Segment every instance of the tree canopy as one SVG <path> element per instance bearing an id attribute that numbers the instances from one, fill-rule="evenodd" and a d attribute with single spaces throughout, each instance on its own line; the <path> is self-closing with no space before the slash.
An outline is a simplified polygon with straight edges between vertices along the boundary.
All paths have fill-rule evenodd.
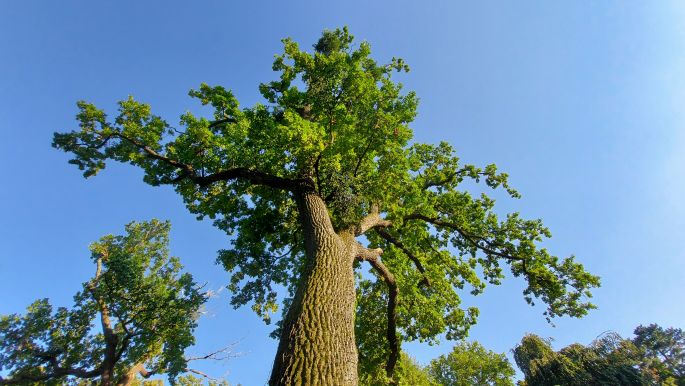
<path id="1" fill-rule="evenodd" d="M 685 385 L 685 334 L 682 329 L 672 327 L 664 328 L 656 324 L 651 324 L 647 326 L 638 326 L 634 331 L 635 336 L 632 340 L 640 351 L 643 357 L 640 366 L 647 376 L 653 379 L 657 382 L 665 382 L 670 379 L 678 385 L 681 386 Z"/>
<path id="2" fill-rule="evenodd" d="M 181 272 L 181 266 L 177 258 L 169 256 L 168 245 L 169 223 L 153 220 L 149 222 L 131 223 L 126 226 L 126 234 L 121 236 L 109 235 L 90 245 L 91 257 L 96 266 L 96 273 L 74 297 L 73 308 L 58 307 L 55 311 L 46 298 L 38 300 L 29 306 L 25 315 L 9 315 L 0 317 L 0 371 L 8 371 L 8 376 L 0 379 L 0 385 L 49 384 L 62 385 L 66 380 L 83 379 L 96 380 L 103 385 L 128 385 L 138 374 L 146 377 L 166 372 L 171 380 L 188 368 L 184 350 L 195 342 L 193 335 L 199 310 L 206 300 L 190 274 Z"/>
<path id="3" fill-rule="evenodd" d="M 370 371 L 360 371 L 360 377 L 359 384 L 363 386 L 376 386 L 387 385 L 392 382 L 399 386 L 441 386 L 432 376 L 426 367 L 422 366 L 413 358 L 406 353 L 402 352 L 398 361 L 394 380 L 389 380 L 385 371 L 382 367 L 378 367 Z"/>
<path id="4" fill-rule="evenodd" d="M 428 370 L 432 376 L 440 385 L 449 386 L 469 386 L 473 385 L 492 386 L 514 386 L 513 377 L 515 373 L 513 368 L 504 354 L 499 354 L 486 349 L 479 342 L 461 342 L 454 346 L 452 351 L 431 361 Z"/>
<path id="5" fill-rule="evenodd" d="M 641 358 L 640 352 L 630 340 L 624 339 L 614 333 L 607 333 L 586 346 L 577 343 L 568 346 L 556 352 L 552 348 L 549 341 L 534 335 L 526 335 L 518 346 L 513 350 L 516 363 L 524 374 L 526 386 L 571 385 L 648 385 L 648 379 L 640 372 L 638 365 Z"/>
<path id="6" fill-rule="evenodd" d="M 332 228 L 345 240 L 362 237 L 356 258 L 373 266 L 372 274 L 357 276 L 358 302 L 356 322 L 362 365 L 374 366 L 386 359 L 389 374 L 398 358 L 400 340 L 434 340 L 444 332 L 448 339 L 462 338 L 476 321 L 478 309 L 461 307 L 461 291 L 480 294 L 488 283 L 498 285 L 505 276 L 504 267 L 528 283 L 523 295 L 531 305 L 536 298 L 546 304 L 545 315 L 549 318 L 565 315 L 581 317 L 594 307 L 587 299 L 600 282 L 572 257 L 559 258 L 538 245 L 551 234 L 540 220 L 526 220 L 517 213 L 498 216 L 492 197 L 468 193 L 466 181 L 485 184 L 488 188 L 505 190 L 514 199 L 520 195 L 508 185 L 508 177 L 493 165 L 482 167 L 462 163 L 448 143 L 426 144 L 413 142 L 410 124 L 415 117 L 418 98 L 392 79 L 393 73 L 410 70 L 403 60 L 395 58 L 382 65 L 372 58 L 368 42 L 355 43 L 346 28 L 325 32 L 310 53 L 290 39 L 283 39 L 284 50 L 272 64 L 279 77 L 258 87 L 266 102 L 242 109 L 232 92 L 221 86 L 202 85 L 189 95 L 214 111 L 209 118 L 185 112 L 176 127 L 151 112 L 151 107 L 130 97 L 119 102 L 119 110 L 112 120 L 92 103 L 78 102 L 78 130 L 55 134 L 53 145 L 73 155 L 70 161 L 84 171 L 85 178 L 96 175 L 111 161 L 129 163 L 144 170 L 144 181 L 152 185 L 171 184 L 193 214 L 213 219 L 216 226 L 233 236 L 231 248 L 220 252 L 218 260 L 230 274 L 233 306 L 249 305 L 268 323 L 279 304 L 278 287 L 288 288 L 290 298 L 296 297 L 298 285 L 305 283 L 307 238 L 297 197 L 312 194 L 324 203 Z"/>
<path id="7" fill-rule="evenodd" d="M 683 370 L 685 363 L 683 330 L 678 328 L 664 328 L 656 324 L 645 326 L 639 325 L 634 331 L 635 337 L 631 339 L 626 339 L 613 332 L 606 333 L 587 346 L 575 343 L 556 352 L 552 349 L 550 341 L 535 335 L 526 335 L 513 351 L 517 365 L 525 375 L 525 385 L 529 386 L 554 384 L 571 385 L 599 385 L 610 384 L 633 385 L 685 385 Z"/>

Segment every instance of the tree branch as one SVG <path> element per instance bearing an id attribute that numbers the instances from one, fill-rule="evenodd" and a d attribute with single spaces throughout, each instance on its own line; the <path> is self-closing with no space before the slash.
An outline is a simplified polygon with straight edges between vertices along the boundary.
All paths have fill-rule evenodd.
<path id="1" fill-rule="evenodd" d="M 127 136 L 118 131 L 113 134 L 114 135 L 132 144 L 152 158 L 181 170 L 179 176 L 171 182 L 173 183 L 178 182 L 185 178 L 189 179 L 201 187 L 205 187 L 215 182 L 226 180 L 243 179 L 257 185 L 263 185 L 278 189 L 293 191 L 305 187 L 310 187 L 313 183 L 308 179 L 290 179 L 276 176 L 256 170 L 242 167 L 228 169 L 205 176 L 198 176 L 194 168 L 190 164 L 183 163 L 163 155 L 141 142 Z"/>
<path id="2" fill-rule="evenodd" d="M 236 120 L 233 118 L 229 117 L 227 118 L 219 119 L 211 122 L 208 127 L 208 128 L 212 128 L 226 123 L 236 123 Z"/>
<path id="3" fill-rule="evenodd" d="M 466 168 L 462 168 L 452 173 L 449 173 L 445 178 L 438 180 L 425 180 L 423 188 L 426 189 L 437 186 L 442 186 L 453 181 L 456 177 L 464 175 L 464 173 L 470 170 Z M 484 176 L 489 174 L 484 172 L 476 172 L 475 175 L 478 176 Z"/>
<path id="4" fill-rule="evenodd" d="M 257 185 L 263 185 L 278 189 L 292 191 L 304 188 L 307 189 L 313 189 L 313 183 L 310 178 L 290 179 L 276 176 L 256 170 L 242 167 L 236 167 L 202 177 L 193 175 L 187 176 L 200 187 L 205 187 L 215 182 L 239 179 L 245 180 Z"/>
<path id="5" fill-rule="evenodd" d="M 0 385 L 21 385 L 33 382 L 40 382 L 49 380 L 53 380 L 68 376 L 74 376 L 86 379 L 93 378 L 99 376 L 101 370 L 101 366 L 92 370 L 87 370 L 79 368 L 64 368 L 59 366 L 58 362 L 57 355 L 44 352 L 34 355 L 48 361 L 53 370 L 54 371 L 40 374 L 16 374 L 9 378 L 0 377 Z"/>
<path id="6" fill-rule="evenodd" d="M 527 274 L 529 273 L 527 266 L 527 259 L 517 256 L 516 256 L 507 249 L 506 246 L 499 246 L 481 236 L 472 235 L 462 230 L 458 224 L 442 220 L 438 218 L 433 218 L 417 213 L 415 213 L 404 217 L 404 221 L 411 220 L 422 220 L 438 227 L 444 227 L 449 228 L 455 231 L 475 247 L 488 254 L 500 257 L 508 260 L 521 261 L 522 263 L 523 272 Z M 498 251 L 494 248 L 501 248 L 505 250 L 505 252 Z M 480 244 L 481 241 L 487 245 Z"/>
<path id="7" fill-rule="evenodd" d="M 378 227 L 387 227 L 391 226 L 391 222 L 382 218 L 380 215 L 378 205 L 372 205 L 370 213 L 361 220 L 357 226 L 355 226 L 354 232 L 355 236 L 359 236 L 365 233 L 370 229 Z"/>
<path id="8" fill-rule="evenodd" d="M 388 242 L 392 244 L 402 251 L 414 264 L 419 272 L 423 275 L 423 279 L 419 283 L 419 285 L 423 285 L 430 286 L 430 281 L 426 275 L 425 276 L 426 271 L 418 257 L 411 252 L 402 242 L 391 235 L 384 230 L 376 228 L 375 230 L 377 234 Z"/>
<path id="9" fill-rule="evenodd" d="M 396 281 L 394 276 L 381 261 L 379 257 L 382 253 L 382 249 L 369 249 L 359 245 L 359 251 L 356 259 L 369 262 L 379 275 L 382 277 L 388 288 L 387 323 L 386 337 L 388 342 L 390 353 L 386 363 L 386 373 L 389 379 L 393 379 L 395 367 L 399 358 L 400 352 L 399 342 L 396 331 L 397 327 L 397 299 L 399 292 Z"/>
<path id="10" fill-rule="evenodd" d="M 474 246 L 486 253 L 498 256 L 506 259 L 520 261 L 525 263 L 525 259 L 521 257 L 515 256 L 509 251 L 504 252 L 498 251 L 493 248 L 501 248 L 506 249 L 506 247 L 498 246 L 483 237 L 469 234 L 461 229 L 458 224 L 442 220 L 438 218 L 433 218 L 417 213 L 405 216 L 404 221 L 417 219 L 427 222 L 436 226 L 449 228 L 457 232 Z M 480 241 L 484 242 L 487 245 L 482 245 Z"/>
<path id="11" fill-rule="evenodd" d="M 96 285 L 99 281 L 101 276 L 103 259 L 107 258 L 107 252 L 100 254 L 96 262 L 96 271 L 95 278 L 88 283 L 87 287 L 93 298 L 97 302 L 105 343 L 104 358 L 101 366 L 107 368 L 113 368 L 117 361 L 117 355 L 118 337 L 112 327 L 109 312 L 109 308 L 103 298 L 96 291 Z"/>
<path id="12" fill-rule="evenodd" d="M 184 174 L 190 177 L 195 174 L 194 170 L 191 165 L 186 164 L 162 155 L 160 154 L 150 147 L 136 140 L 125 135 L 119 131 L 115 131 L 112 135 L 116 136 L 124 140 L 137 147 L 144 152 L 154 159 L 158 160 L 182 170 Z"/>
<path id="13" fill-rule="evenodd" d="M 256 185 L 263 185 L 278 189 L 292 191 L 303 188 L 313 189 L 314 183 L 309 178 L 291 179 L 273 175 L 257 170 L 244 167 L 238 167 L 224 170 L 205 176 L 198 176 L 192 166 L 159 154 L 150 147 L 119 133 L 117 135 L 133 144 L 150 156 L 155 159 L 182 170 L 179 176 L 171 182 L 178 182 L 185 178 L 189 179 L 201 187 L 205 187 L 215 182 L 227 180 L 241 179 L 246 180 Z"/>
<path id="14" fill-rule="evenodd" d="M 201 376 L 211 381 L 216 381 L 217 379 L 212 377 L 205 373 L 195 369 L 190 368 L 186 368 L 185 370 L 186 372 L 190 372 Z"/>
<path id="15" fill-rule="evenodd" d="M 353 172 L 353 176 L 356 177 L 359 169 L 363 161 L 371 147 L 372 143 L 371 139 L 369 139 L 367 145 L 358 159 L 355 168 Z M 377 124 L 376 126 L 373 128 L 377 128 Z"/>
<path id="16" fill-rule="evenodd" d="M 188 362 L 200 360 L 218 360 L 216 361 L 225 360 L 236 355 L 237 354 L 231 355 L 230 349 L 231 351 L 235 345 L 235 343 L 228 346 L 219 349 L 202 356 L 192 357 L 186 358 L 187 363 Z"/>

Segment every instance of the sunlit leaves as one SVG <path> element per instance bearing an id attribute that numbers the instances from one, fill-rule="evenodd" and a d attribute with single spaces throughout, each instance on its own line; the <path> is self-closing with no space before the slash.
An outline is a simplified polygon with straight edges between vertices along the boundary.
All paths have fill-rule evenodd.
<path id="1" fill-rule="evenodd" d="M 428 372 L 437 380 L 440 385 L 449 386 L 469 386 L 473 385 L 492 386 L 513 386 L 514 369 L 504 354 L 500 354 L 487 350 L 477 342 L 468 342 L 462 341 L 455 345 L 452 351 L 433 360 L 428 367 Z"/>

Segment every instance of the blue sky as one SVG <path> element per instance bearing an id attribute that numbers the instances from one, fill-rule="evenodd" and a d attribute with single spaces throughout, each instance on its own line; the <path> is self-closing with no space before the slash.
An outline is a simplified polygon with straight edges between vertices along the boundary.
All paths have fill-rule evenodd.
<path id="1" fill-rule="evenodd" d="M 575 342 L 586 343 L 608 329 L 628 336 L 636 325 L 655 322 L 665 326 L 685 327 L 685 269 L 683 189 L 685 185 L 685 11 L 681 2 L 633 3 L 615 1 L 577 2 L 508 1 L 466 2 L 355 1 L 341 2 L 165 2 L 7 1 L 0 4 L 0 290 L 0 314 L 20 312 L 36 298 L 49 297 L 55 305 L 70 305 L 71 297 L 93 273 L 86 246 L 104 234 L 121 232 L 125 223 L 154 217 L 172 220 L 172 251 L 199 280 L 218 290 L 227 282 L 227 276 L 214 262 L 217 250 L 228 246 L 228 239 L 208 222 L 195 221 L 171 189 L 146 186 L 135 168 L 112 164 L 98 177 L 87 181 L 67 161 L 67 156 L 50 147 L 52 132 L 75 129 L 75 102 L 84 98 L 112 112 L 116 101 L 130 95 L 151 104 L 156 113 L 175 123 L 182 112 L 198 108 L 185 94 L 203 81 L 232 88 L 244 107 L 260 101 L 257 84 L 272 79 L 271 60 L 280 50 L 280 39 L 289 35 L 306 47 L 314 43 L 323 29 L 347 25 L 357 38 L 370 41 L 376 59 L 404 58 L 413 70 L 400 79 L 422 99 L 414 126 L 416 142 L 450 141 L 464 161 L 482 165 L 493 162 L 510 174 L 512 183 L 523 195 L 522 200 L 499 200 L 499 209 L 543 218 L 555 236 L 545 246 L 558 255 L 575 254 L 591 271 L 602 276 L 603 286 L 594 292 L 598 309 L 583 319 L 558 319 L 554 328 L 544 321 L 541 307 L 528 307 L 520 294 L 524 283 L 514 278 L 476 298 L 465 295 L 466 302 L 481 307 L 480 321 L 470 336 L 499 353 L 510 350 L 527 331 L 554 338 L 556 348 Z M 210 303 L 198 331 L 198 353 L 237 341 L 241 357 L 206 369 L 235 383 L 258 386 L 267 380 L 276 346 L 262 322 L 247 308 L 232 310 L 224 292 Z M 450 350 L 450 341 L 438 346 L 404 345 L 422 363 Z"/>

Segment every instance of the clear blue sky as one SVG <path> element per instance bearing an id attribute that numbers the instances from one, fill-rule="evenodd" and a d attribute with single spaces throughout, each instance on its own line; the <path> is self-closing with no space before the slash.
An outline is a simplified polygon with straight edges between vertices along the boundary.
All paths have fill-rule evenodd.
<path id="1" fill-rule="evenodd" d="M 382 61 L 395 56 L 404 57 L 413 70 L 401 80 L 422 99 L 414 126 L 417 142 L 450 141 L 465 161 L 478 164 L 497 163 L 523 195 L 522 200 L 497 202 L 502 210 L 518 210 L 528 217 L 542 217 L 555 235 L 546 245 L 557 255 L 574 254 L 604 281 L 594 295 L 599 308 L 583 320 L 559 319 L 554 328 L 545 323 L 541 307 L 527 307 L 521 295 L 523 283 L 515 278 L 466 302 L 481 306 L 480 320 L 470 337 L 499 352 L 509 351 L 527 331 L 555 338 L 555 347 L 589 341 L 608 329 L 628 336 L 637 324 L 654 322 L 667 326 L 685 327 L 685 247 L 685 202 L 685 7 L 682 2 L 554 1 L 451 2 L 381 1 L 314 2 L 142 1 L 93 2 L 81 1 L 3 1 L 0 5 L 0 301 L 0 313 L 20 312 L 36 298 L 49 297 L 55 305 L 70 305 L 72 296 L 93 272 L 86 246 L 104 234 L 121 232 L 125 223 L 154 217 L 172 220 L 172 251 L 200 281 L 217 290 L 227 282 L 226 275 L 214 262 L 217 249 L 228 247 L 228 239 L 208 222 L 197 222 L 170 189 L 146 186 L 135 168 L 111 164 L 99 177 L 85 181 L 63 154 L 50 147 L 52 132 L 74 129 L 75 101 L 85 98 L 111 111 L 116 101 L 130 94 L 153 105 L 154 111 L 174 123 L 182 112 L 197 107 L 185 94 L 202 82 L 230 87 L 246 107 L 259 101 L 257 83 L 273 79 L 271 60 L 280 50 L 280 39 L 289 35 L 306 47 L 315 42 L 323 29 L 347 25 L 356 37 L 370 41 L 376 58 Z M 198 353 L 238 340 L 243 357 L 206 369 L 247 386 L 266 382 L 276 347 L 267 327 L 246 308 L 232 311 L 224 293 L 210 304 L 198 332 Z M 404 347 L 423 363 L 451 348 L 449 341 L 434 348 L 411 343 Z"/>

